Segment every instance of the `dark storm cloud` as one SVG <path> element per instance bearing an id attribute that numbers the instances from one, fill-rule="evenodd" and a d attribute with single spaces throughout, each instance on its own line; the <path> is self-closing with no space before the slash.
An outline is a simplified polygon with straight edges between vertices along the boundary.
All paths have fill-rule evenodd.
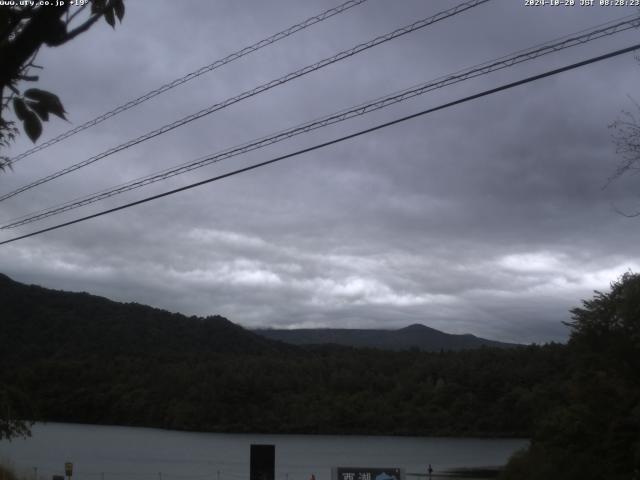
<path id="1" fill-rule="evenodd" d="M 630 103 L 640 71 L 631 54 L 459 106 L 279 164 L 149 204 L 1 248 L 1 270 L 19 280 L 61 289 L 80 290 L 197 315 L 220 314 L 246 326 L 327 326 L 398 328 L 417 321 L 452 333 L 472 333 L 502 340 L 540 342 L 565 338 L 568 309 L 640 262 L 636 239 L 640 223 L 618 215 L 613 207 L 640 208 L 637 180 L 624 179 L 602 190 L 617 162 L 607 126 Z M 523 1 L 496 1 L 381 46 L 181 128 L 1 204 L 4 220 L 201 156 L 629 13 L 634 9 L 525 7 Z M 42 52 L 42 86 L 60 94 L 75 124 L 334 5 L 332 1 L 280 2 L 129 2 L 125 22 L 114 31 L 102 24 L 68 46 Z M 1 177 L 4 192 L 207 106 L 381 34 L 456 4 L 452 1 L 372 1 L 179 88 L 17 164 L 14 171 Z M 259 161 L 552 68 L 631 44 L 638 33 L 633 31 L 444 89 L 395 107 L 303 136 L 82 210 L 88 213 Z M 67 129 L 70 125 L 52 122 L 45 131 L 47 138 Z M 12 151 L 18 153 L 29 146 L 22 138 Z M 80 211 L 57 218 L 73 219 Z"/>

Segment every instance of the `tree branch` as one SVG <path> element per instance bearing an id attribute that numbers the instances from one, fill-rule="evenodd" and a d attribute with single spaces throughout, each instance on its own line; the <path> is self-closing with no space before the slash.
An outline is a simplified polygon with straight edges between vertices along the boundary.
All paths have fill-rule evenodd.
<path id="1" fill-rule="evenodd" d="M 102 12 L 93 15 L 86 21 L 82 24 L 66 34 L 67 35 L 63 38 L 63 42 L 66 42 L 74 38 L 78 35 L 86 31 L 95 23 L 101 18 Z"/>
<path id="2" fill-rule="evenodd" d="M 25 25 L 11 44 L 3 45 L 0 49 L 0 65 L 4 66 L 0 74 L 0 84 L 7 85 L 14 79 L 17 72 L 20 72 L 21 66 L 25 64 L 39 48 L 46 39 L 46 35 L 48 31 L 48 26 L 57 21 L 59 16 L 63 14 L 64 10 L 60 8 L 44 8 L 33 13 L 33 16 Z"/>
<path id="3" fill-rule="evenodd" d="M 620 209 L 614 204 L 612 204 L 612 207 L 614 211 L 618 214 L 627 218 L 635 218 L 640 216 L 640 211 L 638 211 L 634 213 L 628 213 L 624 212 Z"/>

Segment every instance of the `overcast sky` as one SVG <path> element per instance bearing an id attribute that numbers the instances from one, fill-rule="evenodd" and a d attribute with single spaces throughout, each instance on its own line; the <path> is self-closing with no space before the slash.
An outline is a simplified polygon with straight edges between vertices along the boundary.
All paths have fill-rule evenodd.
<path id="1" fill-rule="evenodd" d="M 615 211 L 640 211 L 640 178 L 630 176 L 602 189 L 619 162 L 608 126 L 639 97 L 640 64 L 629 54 L 461 105 L 244 174 L 120 212 L 0 247 L 0 270 L 16 280 L 52 288 L 88 292 L 120 301 L 142 303 L 191 315 L 220 314 L 246 327 L 331 327 L 398 328 L 417 322 L 451 333 L 470 333 L 503 341 L 536 342 L 566 340 L 569 310 L 628 270 L 640 271 L 640 218 L 628 219 Z M 635 12 L 634 7 L 526 7 L 523 0 L 495 0 L 254 97 L 1 203 L 1 222 L 269 134 L 332 112 Z M 70 124 L 54 118 L 46 127 L 41 142 L 154 88 L 338 4 L 340 0 L 194 0 L 186 1 L 127 1 L 124 22 L 113 31 L 104 21 L 66 46 L 42 51 L 37 62 L 44 66 L 38 86 L 58 93 L 69 113 Z M 196 111 L 387 32 L 456 5 L 457 1 L 369 0 L 363 4 L 173 90 L 16 164 L 14 170 L 0 176 L 2 194 Z M 1 240 L 111 207 L 296 150 L 517 79 L 636 43 L 640 32 L 633 30 L 418 97 L 399 105 L 277 144 L 92 206 L 0 234 Z M 7 154 L 16 155 L 31 145 L 24 135 Z"/>

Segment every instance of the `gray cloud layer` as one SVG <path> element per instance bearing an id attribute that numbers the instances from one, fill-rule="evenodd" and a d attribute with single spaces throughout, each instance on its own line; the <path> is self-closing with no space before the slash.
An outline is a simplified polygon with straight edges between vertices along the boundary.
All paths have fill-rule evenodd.
<path id="1" fill-rule="evenodd" d="M 628 269 L 638 270 L 640 221 L 624 218 L 612 208 L 640 209 L 637 178 L 629 177 L 602 190 L 617 161 L 607 125 L 631 104 L 640 71 L 631 54 L 470 103 L 166 199 L 0 248 L 0 270 L 18 279 L 60 289 L 83 290 L 124 301 L 135 301 L 190 314 L 221 314 L 245 326 L 400 327 L 417 321 L 453 333 L 469 332 L 499 340 L 533 342 L 565 339 L 568 310 Z M 496 0 L 452 19 L 404 37 L 225 110 L 0 204 L 3 221 L 234 145 L 361 102 L 627 14 L 635 9 L 595 7 L 526 7 L 519 1 Z M 125 23 L 114 32 L 102 24 L 69 45 L 42 52 L 42 87 L 59 93 L 75 125 L 174 78 L 334 5 L 331 1 L 128 2 Z M 0 179 L 4 192 L 204 107 L 395 28 L 455 5 L 453 1 L 373 1 L 168 93 L 113 120 L 25 160 Z M 44 223 L 48 225 L 278 155 L 525 76 L 628 45 L 637 40 L 636 30 L 422 96 L 404 105 L 319 131 Z M 47 138 L 70 127 L 54 121 L 44 130 Z M 30 146 L 23 137 L 11 151 L 17 154 Z"/>

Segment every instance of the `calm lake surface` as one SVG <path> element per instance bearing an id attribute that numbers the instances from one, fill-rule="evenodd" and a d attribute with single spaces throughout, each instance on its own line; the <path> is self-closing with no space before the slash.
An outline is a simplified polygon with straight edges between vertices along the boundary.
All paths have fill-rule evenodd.
<path id="1" fill-rule="evenodd" d="M 276 480 L 308 480 L 313 473 L 317 480 L 331 480 L 331 467 L 342 466 L 404 468 L 407 473 L 423 473 L 430 462 L 436 472 L 459 467 L 495 466 L 504 465 L 512 453 L 528 444 L 526 439 L 477 439 L 459 438 L 298 435 L 224 434 L 182 432 L 142 428 L 47 423 L 34 425 L 31 439 L 0 442 L 0 460 L 7 462 L 30 479 L 35 478 L 37 468 L 38 480 L 50 480 L 53 474 L 64 474 L 64 461 L 74 462 L 74 480 L 198 480 L 237 480 L 249 478 L 249 449 L 251 444 L 274 444 L 276 448 Z M 408 475 L 407 480 L 420 478 Z"/>

